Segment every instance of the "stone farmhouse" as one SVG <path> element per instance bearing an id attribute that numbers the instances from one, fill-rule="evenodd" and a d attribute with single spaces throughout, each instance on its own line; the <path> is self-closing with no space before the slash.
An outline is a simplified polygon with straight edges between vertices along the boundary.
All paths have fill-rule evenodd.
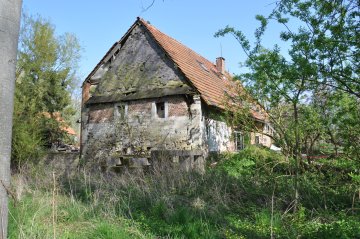
<path id="1" fill-rule="evenodd" d="M 233 84 L 231 75 L 225 70 L 225 59 L 221 57 L 217 58 L 215 64 L 206 59 L 174 39 L 161 32 L 145 20 L 138 18 L 122 38 L 112 46 L 85 80 L 82 86 L 81 151 L 82 157 L 86 160 L 94 160 L 105 167 L 120 167 L 124 165 L 134 166 L 151 164 L 150 159 L 155 157 L 164 152 L 174 161 L 187 168 L 203 165 L 205 157 L 212 152 L 235 151 L 245 148 L 243 133 L 232 129 L 220 117 L 224 111 L 224 96 Z M 251 133 L 250 143 L 262 144 L 270 147 L 271 142 L 270 138 L 262 134 Z M 254 112 L 254 119 L 266 128 L 265 116 L 258 112 Z"/>

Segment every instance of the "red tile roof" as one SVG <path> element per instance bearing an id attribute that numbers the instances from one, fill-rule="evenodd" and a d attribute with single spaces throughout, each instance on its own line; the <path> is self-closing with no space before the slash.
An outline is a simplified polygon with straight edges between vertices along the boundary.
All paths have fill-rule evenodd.
<path id="1" fill-rule="evenodd" d="M 59 112 L 55 112 L 52 114 L 51 114 L 48 112 L 43 112 L 42 115 L 47 118 L 51 118 L 56 120 L 56 121 L 60 123 L 60 129 L 70 135 L 77 135 L 77 134 L 74 129 L 69 126 L 61 116 L 61 113 Z"/>
<path id="2" fill-rule="evenodd" d="M 144 20 L 140 18 L 137 20 L 149 31 L 156 41 L 159 44 L 178 67 L 182 73 L 186 76 L 191 83 L 199 92 L 202 98 L 207 104 L 221 108 L 223 108 L 223 104 L 225 93 L 231 84 L 233 84 L 230 74 L 226 72 L 224 75 L 219 72 L 214 64 L 189 48 L 176 40 L 161 32 L 156 28 Z"/>

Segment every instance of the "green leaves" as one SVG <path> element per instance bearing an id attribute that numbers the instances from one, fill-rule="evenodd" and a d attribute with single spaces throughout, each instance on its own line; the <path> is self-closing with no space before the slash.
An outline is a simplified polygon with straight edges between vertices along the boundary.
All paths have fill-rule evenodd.
<path id="1" fill-rule="evenodd" d="M 50 145 L 59 140 L 63 139 L 64 132 L 60 130 L 60 119 L 56 120 L 50 117 L 44 117 L 44 115 L 52 115 L 56 118 L 54 112 L 58 115 L 66 116 L 65 112 L 71 112 L 70 108 L 72 91 L 77 81 L 77 72 L 78 62 L 80 58 L 80 46 L 76 37 L 69 33 L 59 36 L 55 35 L 55 28 L 49 21 L 39 17 L 31 17 L 24 14 L 20 35 L 18 61 L 16 75 L 15 106 L 14 121 L 13 160 L 22 161 L 26 158 L 36 158 L 35 150 L 27 150 L 28 147 L 35 149 L 39 149 L 44 145 Z M 29 128 L 23 127 L 28 124 Z"/>
<path id="2" fill-rule="evenodd" d="M 282 40 L 292 41 L 293 45 L 292 49 L 293 53 L 308 49 L 307 59 L 309 63 L 318 65 L 318 70 L 314 79 L 319 85 L 323 84 L 334 89 L 339 89 L 360 98 L 359 89 L 360 89 L 359 70 L 359 40 L 359 19 L 358 2 L 354 0 L 338 1 L 279 1 L 279 7 L 274 10 L 274 15 L 286 16 L 293 19 L 293 23 L 297 21 L 301 28 L 297 30 L 289 28 L 287 32 L 292 34 L 282 33 Z"/>
<path id="3" fill-rule="evenodd" d="M 248 57 L 244 65 L 248 68 L 248 73 L 237 76 L 246 86 L 246 90 L 268 110 L 269 119 L 277 133 L 275 141 L 283 150 L 286 154 L 300 158 L 299 154 L 310 154 L 316 151 L 320 144 L 332 143 L 334 154 L 341 152 L 356 160 L 360 160 L 360 141 L 359 137 L 360 133 L 356 127 L 360 124 L 359 107 L 360 90 L 359 65 L 360 60 L 359 45 L 359 20 L 358 1 L 354 0 L 339 1 L 309 0 L 280 0 L 270 15 L 266 16 L 257 15 L 256 19 L 261 23 L 254 33 L 256 40 L 253 48 L 241 31 L 228 27 L 219 31 L 215 36 L 223 36 L 230 34 L 238 40 Z M 279 36 L 279 43 L 270 50 L 263 46 L 262 37 L 266 32 L 266 26 L 274 23 L 281 26 L 282 30 Z M 287 54 L 278 47 L 283 40 L 290 43 Z M 253 126 L 249 121 L 240 120 L 248 124 L 246 130 Z M 243 116 L 239 112 L 232 116 Z M 242 107 L 238 111 L 245 111 Z"/>
<path id="4" fill-rule="evenodd" d="M 218 37 L 228 35 L 226 34 L 230 34 L 234 36 L 235 38 L 240 44 L 243 47 L 244 51 L 249 51 L 250 49 L 250 44 L 245 35 L 240 31 L 236 30 L 232 27 L 226 26 L 225 28 L 220 30 L 214 34 L 214 37 Z"/>

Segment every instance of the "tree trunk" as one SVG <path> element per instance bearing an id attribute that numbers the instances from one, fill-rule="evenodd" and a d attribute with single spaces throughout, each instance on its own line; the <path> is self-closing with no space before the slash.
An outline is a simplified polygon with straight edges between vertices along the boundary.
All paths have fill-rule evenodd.
<path id="1" fill-rule="evenodd" d="M 298 110 L 298 106 L 296 102 L 293 103 L 294 113 L 295 133 L 295 148 L 293 154 L 295 161 L 295 170 L 294 187 L 295 191 L 294 198 L 294 212 L 297 211 L 298 207 L 299 199 L 299 193 L 298 189 L 299 185 L 298 179 L 299 181 L 299 174 L 301 159 L 300 141 L 299 128 L 299 121 Z"/>
<path id="2" fill-rule="evenodd" d="M 330 140 L 334 147 L 335 152 L 335 156 L 338 156 L 338 146 L 335 138 L 333 134 L 331 129 L 328 127 L 327 126 L 327 130 L 329 137 L 330 135 Z"/>
<path id="3" fill-rule="evenodd" d="M 7 192 L 10 185 L 10 163 L 11 149 L 12 127 L 13 101 L 15 82 L 15 76 L 16 58 L 20 25 L 20 20 L 22 0 L 0 0 L 0 239 L 7 239 L 8 212 L 8 198 Z"/>

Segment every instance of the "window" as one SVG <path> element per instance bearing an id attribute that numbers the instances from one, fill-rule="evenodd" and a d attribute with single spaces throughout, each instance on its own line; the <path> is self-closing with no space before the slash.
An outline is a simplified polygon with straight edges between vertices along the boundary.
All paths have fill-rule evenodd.
<path id="1" fill-rule="evenodd" d="M 127 111 L 126 108 L 127 108 L 125 104 L 119 104 L 117 105 L 116 106 L 116 114 L 117 116 L 120 120 L 124 120 L 126 116 Z"/>
<path id="2" fill-rule="evenodd" d="M 208 68 L 201 62 L 199 61 L 197 61 L 201 67 L 201 68 L 207 72 L 209 72 Z"/>
<path id="3" fill-rule="evenodd" d="M 238 152 L 239 151 L 245 148 L 244 141 L 244 135 L 240 132 L 235 131 L 234 133 L 235 139 L 235 148 Z"/>
<path id="4" fill-rule="evenodd" d="M 260 136 L 255 136 L 255 144 L 258 145 L 260 144 Z"/>
<path id="5" fill-rule="evenodd" d="M 157 103 L 156 104 L 156 111 L 158 118 L 165 118 L 165 103 L 163 102 L 159 102 Z"/>

